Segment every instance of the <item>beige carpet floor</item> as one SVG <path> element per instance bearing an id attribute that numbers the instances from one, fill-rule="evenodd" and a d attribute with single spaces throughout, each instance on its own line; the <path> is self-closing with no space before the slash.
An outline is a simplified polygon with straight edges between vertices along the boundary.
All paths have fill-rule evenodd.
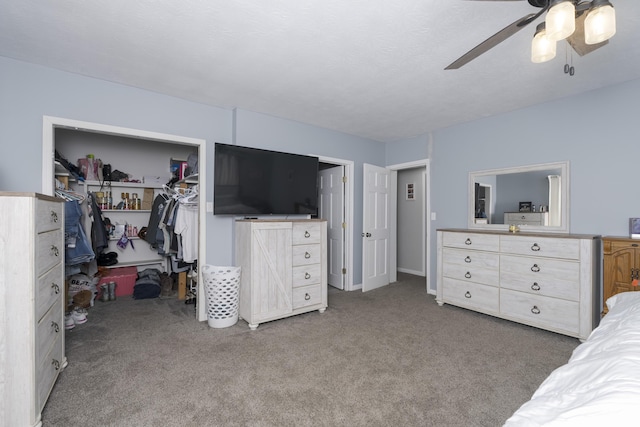
<path id="1" fill-rule="evenodd" d="M 194 306 L 175 299 L 134 300 L 122 297 L 113 302 L 98 302 L 90 310 L 88 322 L 66 333 L 68 367 L 61 373 L 43 413 L 44 427 L 100 426 L 499 426 L 527 399 L 551 371 L 566 362 L 579 340 L 447 305 L 440 308 L 425 290 L 424 278 L 401 274 L 397 283 L 366 293 L 329 290 L 329 307 L 324 314 L 313 312 L 260 325 L 256 331 L 250 331 L 244 320 L 226 329 L 214 329 L 195 321 Z"/>

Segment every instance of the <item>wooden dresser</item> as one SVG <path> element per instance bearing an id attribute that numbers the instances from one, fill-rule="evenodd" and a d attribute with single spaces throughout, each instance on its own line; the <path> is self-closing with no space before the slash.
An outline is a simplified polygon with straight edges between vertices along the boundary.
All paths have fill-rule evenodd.
<path id="1" fill-rule="evenodd" d="M 610 297 L 620 292 L 635 291 L 640 290 L 640 239 L 632 239 L 625 237 L 604 236 L 602 240 L 603 244 L 603 315 L 607 313 L 608 309 L 606 305 L 606 300 Z"/>
<path id="2" fill-rule="evenodd" d="M 42 409 L 60 372 L 66 365 L 64 346 L 64 205 L 60 199 L 33 193 L 16 193 L 0 192 L 0 316 L 0 418 L 0 425 L 11 426 L 40 426 Z"/>
<path id="3" fill-rule="evenodd" d="M 315 310 L 321 313 L 327 309 L 327 237 L 326 220 L 238 220 L 236 224 L 236 261 L 241 268 L 239 311 L 239 317 L 247 321 L 251 329 L 255 329 L 261 323 Z"/>
<path id="4" fill-rule="evenodd" d="M 494 232 L 458 229 L 437 230 L 438 253 L 437 302 L 441 305 L 447 303 L 525 324 L 576 337 L 582 340 L 586 339 L 599 320 L 600 303 L 599 292 L 599 236 L 587 235 Z"/>

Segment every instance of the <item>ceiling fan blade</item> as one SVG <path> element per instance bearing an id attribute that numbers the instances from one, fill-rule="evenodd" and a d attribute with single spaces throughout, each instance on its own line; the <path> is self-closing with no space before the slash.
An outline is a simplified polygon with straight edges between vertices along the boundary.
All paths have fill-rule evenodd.
<path id="1" fill-rule="evenodd" d="M 525 27 L 536 19 L 541 13 L 532 14 L 527 15 L 504 28 L 475 47 L 455 61 L 445 68 L 445 70 L 457 69 L 466 64 L 510 37 Z"/>

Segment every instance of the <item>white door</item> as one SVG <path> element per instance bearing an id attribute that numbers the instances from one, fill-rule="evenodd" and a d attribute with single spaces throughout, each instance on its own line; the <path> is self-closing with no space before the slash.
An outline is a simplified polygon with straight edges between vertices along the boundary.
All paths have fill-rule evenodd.
<path id="1" fill-rule="evenodd" d="M 378 288 L 389 284 L 389 274 L 390 198 L 390 185 L 391 179 L 390 170 L 372 165 L 364 164 L 363 197 L 363 230 L 362 234 L 363 242 L 363 292 Z"/>
<path id="2" fill-rule="evenodd" d="M 320 187 L 319 196 L 319 217 L 323 219 L 327 220 L 328 248 L 328 284 L 337 288 L 343 290 L 345 277 L 343 270 L 345 266 L 344 241 L 344 208 L 345 198 L 344 183 L 343 179 L 344 175 L 344 166 L 337 166 L 332 168 L 321 170 L 319 174 Z"/>

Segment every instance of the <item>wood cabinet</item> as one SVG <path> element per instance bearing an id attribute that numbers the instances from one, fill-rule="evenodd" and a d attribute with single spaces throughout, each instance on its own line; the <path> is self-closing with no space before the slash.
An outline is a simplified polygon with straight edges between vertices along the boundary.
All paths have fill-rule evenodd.
<path id="1" fill-rule="evenodd" d="M 40 426 L 42 409 L 60 372 L 67 364 L 64 349 L 64 297 L 65 293 L 64 274 L 64 205 L 60 199 L 33 193 L 16 193 L 0 192 L 0 301 L 0 425 L 13 426 Z"/>
<path id="2" fill-rule="evenodd" d="M 621 237 L 615 237 L 607 236 L 602 239 L 603 243 L 603 303 L 603 315 L 609 311 L 606 302 L 608 298 L 620 292 L 635 291 L 639 290 L 638 282 L 640 281 L 640 240 Z"/>
<path id="3" fill-rule="evenodd" d="M 446 303 L 583 339 L 587 337 L 599 321 L 599 237 L 590 235 L 556 235 L 533 233 L 488 232 L 461 230 L 438 230 L 438 266 L 437 301 L 440 306 Z"/>
<path id="4" fill-rule="evenodd" d="M 239 317 L 247 321 L 251 329 L 256 329 L 260 323 L 283 318 L 302 313 L 317 310 L 321 313 L 327 309 L 327 238 L 326 221 L 322 220 L 238 220 L 236 224 L 236 260 L 241 269 L 239 309 Z"/>

